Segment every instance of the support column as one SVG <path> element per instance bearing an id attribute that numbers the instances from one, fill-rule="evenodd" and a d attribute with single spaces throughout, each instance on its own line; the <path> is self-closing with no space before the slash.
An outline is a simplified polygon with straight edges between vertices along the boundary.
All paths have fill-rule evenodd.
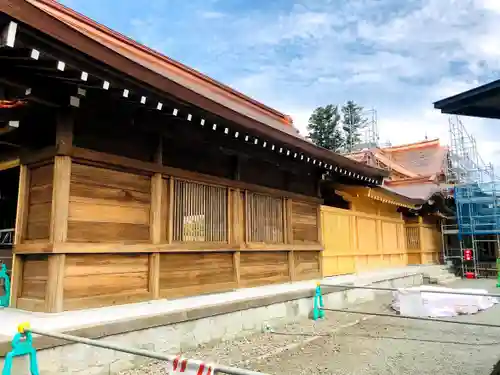
<path id="1" fill-rule="evenodd" d="M 230 229 L 228 233 L 230 234 L 229 241 L 232 244 L 238 249 L 245 245 L 244 240 L 244 216 L 242 194 L 240 189 L 233 189 L 229 188 L 228 191 L 229 196 L 228 207 L 228 213 L 230 213 L 228 220 Z M 237 249 L 233 254 L 233 265 L 235 272 L 235 281 L 239 287 L 240 281 L 240 264 L 241 252 Z"/>
<path id="2" fill-rule="evenodd" d="M 240 189 L 234 189 L 228 188 L 228 242 L 238 248 L 240 248 L 245 245 L 244 236 L 244 213 L 242 201 L 242 195 Z M 235 250 L 233 254 L 234 279 L 238 287 L 240 286 L 241 278 L 240 266 L 241 262 L 241 251 Z M 232 176 L 234 180 L 239 181 L 241 177 L 241 160 L 239 156 L 235 154 L 233 161 L 233 167 Z"/>
<path id="3" fill-rule="evenodd" d="M 419 242 L 420 260 L 420 264 L 426 264 L 426 251 L 424 242 L 423 223 L 423 219 L 420 215 L 418 218 L 418 228 Z"/>
<path id="4" fill-rule="evenodd" d="M 28 210 L 29 188 L 29 168 L 25 165 L 20 165 L 20 169 L 17 206 L 16 215 L 16 222 L 14 230 L 13 253 L 11 276 L 11 287 L 10 306 L 15 308 L 17 305 L 17 299 L 21 294 L 22 281 L 23 277 L 23 258 L 15 253 L 16 246 L 22 243 L 25 235 Z"/>
<path id="5" fill-rule="evenodd" d="M 166 242 L 166 235 L 167 227 L 166 223 L 167 213 L 167 192 L 166 183 L 161 173 L 155 173 L 151 179 L 151 198 L 150 231 L 150 239 L 153 244 L 160 244 Z M 149 291 L 153 300 L 159 298 L 160 290 L 160 254 L 157 252 L 149 254 Z M 163 165 L 163 137 L 160 135 L 154 159 L 155 163 L 159 165 Z"/>
<path id="6" fill-rule="evenodd" d="M 58 155 L 54 159 L 53 188 L 50 231 L 50 242 L 55 245 L 66 242 L 67 238 L 70 189 L 71 167 L 71 159 L 68 155 L 71 150 L 73 143 L 73 137 L 74 117 L 71 111 L 61 113 L 58 117 L 56 129 L 56 146 Z M 45 300 L 47 312 L 59 312 L 63 311 L 63 289 L 65 262 L 65 254 L 51 254 L 48 258 L 48 276 Z"/>
<path id="7" fill-rule="evenodd" d="M 292 216 L 292 201 L 288 198 L 283 198 L 283 212 L 284 234 L 284 244 L 293 244 Z M 295 268 L 295 259 L 293 250 L 288 250 L 288 262 L 290 281 L 294 281 L 296 279 Z"/>

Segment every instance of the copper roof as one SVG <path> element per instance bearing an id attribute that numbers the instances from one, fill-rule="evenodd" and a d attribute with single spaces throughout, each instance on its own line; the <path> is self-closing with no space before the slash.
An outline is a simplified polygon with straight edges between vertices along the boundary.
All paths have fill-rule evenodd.
<path id="1" fill-rule="evenodd" d="M 84 60 L 86 55 L 104 65 L 103 69 L 111 69 L 140 84 L 146 89 L 156 93 L 161 92 L 174 97 L 183 103 L 188 103 L 190 107 L 195 107 L 238 125 L 264 140 L 272 141 L 315 158 L 320 162 L 346 169 L 377 180 L 389 174 L 385 171 L 370 167 L 362 163 L 358 163 L 330 151 L 314 145 L 304 139 L 291 124 L 289 117 L 187 67 L 97 23 L 78 13 L 51 0 L 2 0 L 0 4 L 0 11 L 51 38 L 65 47 L 69 47 L 80 54 L 75 61 Z"/>
<path id="2" fill-rule="evenodd" d="M 91 38 L 106 47 L 153 71 L 166 77 L 206 97 L 254 119 L 292 135 L 298 135 L 297 131 L 293 126 L 290 117 L 247 96 L 209 77 L 131 39 L 53 0 L 25 0 L 79 32 Z"/>
<path id="3" fill-rule="evenodd" d="M 443 172 L 444 164 L 447 153 L 447 149 L 439 144 L 439 139 L 421 142 L 400 146 L 383 148 L 382 151 L 389 159 L 419 176 L 429 176 L 439 174 Z"/>
<path id="4" fill-rule="evenodd" d="M 389 185 L 383 187 L 388 190 L 403 196 L 413 199 L 428 200 L 434 193 L 441 191 L 440 185 L 428 182 L 426 183 L 415 183 L 411 184 L 397 185 L 393 186 Z"/>
<path id="5" fill-rule="evenodd" d="M 397 172 L 406 177 L 405 180 L 409 182 L 409 179 L 418 179 L 422 177 L 431 177 L 432 179 L 436 176 L 444 172 L 446 157 L 448 151 L 446 147 L 440 145 L 439 139 L 434 139 L 403 145 L 380 148 L 374 148 L 365 150 L 347 155 L 351 159 L 373 166 L 376 166 L 377 161 L 387 167 L 387 169 Z"/>

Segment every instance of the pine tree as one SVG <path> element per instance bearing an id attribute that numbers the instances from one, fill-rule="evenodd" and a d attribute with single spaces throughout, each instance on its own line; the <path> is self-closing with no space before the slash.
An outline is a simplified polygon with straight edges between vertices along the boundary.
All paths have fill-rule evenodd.
<path id="1" fill-rule="evenodd" d="M 348 101 L 341 109 L 342 113 L 342 127 L 344 132 L 345 142 L 345 151 L 352 152 L 354 147 L 360 143 L 361 143 L 361 130 L 365 128 L 367 124 L 367 119 L 363 115 L 363 107 L 359 105 L 352 101 Z"/>
<path id="2" fill-rule="evenodd" d="M 309 119 L 307 127 L 311 141 L 318 146 L 334 151 L 338 151 L 342 148 L 344 141 L 340 128 L 340 115 L 337 105 L 330 104 L 323 107 L 319 107 L 315 109 Z"/>

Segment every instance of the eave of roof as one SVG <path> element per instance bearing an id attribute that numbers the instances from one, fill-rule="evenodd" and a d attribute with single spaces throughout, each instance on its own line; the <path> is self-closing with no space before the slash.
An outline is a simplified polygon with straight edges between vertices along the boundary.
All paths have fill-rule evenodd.
<path id="1" fill-rule="evenodd" d="M 425 201 L 421 199 L 417 199 L 405 196 L 382 186 L 370 188 L 371 187 L 349 186 L 337 184 L 335 189 L 336 193 L 342 196 L 346 199 L 351 200 L 355 197 L 364 197 L 388 204 L 394 205 L 399 207 L 414 208 L 417 206 L 422 205 Z"/>
<path id="2" fill-rule="evenodd" d="M 366 155 L 371 155 L 385 165 L 391 169 L 399 173 L 407 176 L 411 178 L 419 176 L 418 175 L 405 168 L 399 164 L 393 161 L 383 154 L 383 149 L 373 148 L 369 149 L 352 153 L 345 155 L 349 158 L 358 162 L 365 163 L 362 161 Z"/>
<path id="3" fill-rule="evenodd" d="M 398 152 L 412 150 L 426 147 L 439 146 L 440 146 L 439 139 L 440 138 L 435 138 L 437 139 L 428 140 L 400 145 L 395 146 L 385 147 L 381 149 L 384 152 Z"/>
<path id="4" fill-rule="evenodd" d="M 236 111 L 283 131 L 296 133 L 296 129 L 292 126 L 290 117 L 247 96 L 205 75 L 174 60 L 100 24 L 93 20 L 53 0 L 25 0 L 81 33 L 97 41 L 104 46 L 111 49 L 144 66 L 206 97 L 222 104 Z"/>
<path id="5" fill-rule="evenodd" d="M 416 184 L 425 183 L 430 183 L 428 184 L 434 183 L 434 181 L 436 176 L 437 175 L 434 174 L 430 175 L 418 175 L 415 177 L 396 180 L 388 180 L 384 182 L 388 186 L 399 186 Z"/>
<path id="6" fill-rule="evenodd" d="M 307 154 L 321 162 L 347 169 L 378 180 L 389 175 L 386 171 L 364 165 L 322 148 L 316 146 L 295 134 L 283 131 L 284 125 L 279 129 L 226 106 L 202 95 L 190 88 L 184 86 L 166 76 L 135 61 L 116 50 L 103 45 L 98 41 L 83 33 L 52 15 L 37 7 L 27 0 L 5 0 L 0 2 L 0 11 L 20 22 L 24 23 L 59 42 L 95 59 L 112 68 L 158 92 L 168 93 L 183 101 L 234 123 L 255 133 L 255 135 L 271 141 L 280 142 L 285 146 Z M 46 4 L 48 0 L 43 0 Z"/>
<path id="7" fill-rule="evenodd" d="M 396 194 L 408 197 L 410 199 L 426 201 L 434 194 L 441 191 L 441 187 L 439 185 L 430 183 L 420 183 L 422 184 L 400 185 L 392 186 L 394 185 L 388 185 L 384 186 L 384 188 Z"/>
<path id="8" fill-rule="evenodd" d="M 500 117 L 500 80 L 496 80 L 491 82 L 441 100 L 434 102 L 434 108 L 441 110 L 442 113 L 450 114 L 499 119 Z"/>

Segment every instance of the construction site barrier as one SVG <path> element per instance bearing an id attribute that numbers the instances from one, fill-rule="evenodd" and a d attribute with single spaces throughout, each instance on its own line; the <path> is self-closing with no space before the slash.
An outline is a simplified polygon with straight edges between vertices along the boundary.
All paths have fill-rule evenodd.
<path id="1" fill-rule="evenodd" d="M 319 287 L 323 286 L 331 288 L 338 288 L 343 290 L 350 289 L 361 289 L 366 290 L 385 291 L 396 292 L 400 291 L 406 288 L 395 288 L 383 287 L 363 286 L 347 285 L 341 284 L 337 284 L 319 283 Z M 500 298 L 500 294 L 484 293 L 460 292 L 437 290 L 428 289 L 430 290 L 425 290 L 425 293 L 445 294 L 450 295 L 465 295 L 474 296 L 487 297 Z"/>
<path id="2" fill-rule="evenodd" d="M 363 315 L 394 318 L 399 319 L 415 320 L 435 322 L 484 327 L 495 328 L 500 328 L 500 325 L 496 324 L 483 323 L 433 318 L 408 316 L 385 313 L 381 313 L 341 309 L 324 308 L 321 287 L 321 286 L 336 287 L 343 289 L 357 289 L 383 291 L 399 291 L 402 289 L 365 286 L 322 284 L 318 282 L 316 292 L 314 297 L 313 312 L 313 320 L 324 317 L 324 311 L 336 312 Z M 450 294 L 457 295 L 483 296 L 496 298 L 500 298 L 500 294 L 478 293 L 445 291 L 435 290 L 425 290 L 425 293 Z"/>
<path id="3" fill-rule="evenodd" d="M 0 272 L 0 278 L 3 282 L 4 295 L 0 295 L 0 307 L 8 307 L 10 302 L 10 278 L 7 272 L 7 270 L 6 265 L 2 263 L 1 265 Z"/>
<path id="4" fill-rule="evenodd" d="M 212 375 L 217 374 L 240 375 L 267 375 L 263 373 L 229 366 L 208 364 L 198 360 L 186 359 L 179 356 L 159 353 L 147 350 L 127 347 L 122 346 L 108 342 L 104 342 L 66 334 L 45 331 L 31 328 L 28 323 L 24 323 L 18 326 L 18 332 L 14 337 L 12 341 L 12 350 L 6 356 L 2 375 L 11 375 L 13 360 L 16 357 L 29 355 L 31 375 L 39 375 L 39 372 L 35 348 L 33 346 L 33 333 L 38 335 L 50 337 L 70 342 L 83 344 L 95 347 L 117 351 L 129 354 L 136 355 L 167 362 L 167 370 L 166 374 L 172 375 L 176 374 L 191 375 Z"/>

